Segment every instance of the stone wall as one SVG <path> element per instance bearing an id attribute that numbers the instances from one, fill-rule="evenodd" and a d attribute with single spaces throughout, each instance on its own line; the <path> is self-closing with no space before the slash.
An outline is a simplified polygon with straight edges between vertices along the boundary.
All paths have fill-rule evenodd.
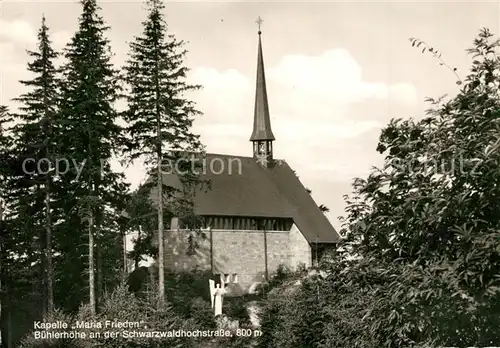
<path id="1" fill-rule="evenodd" d="M 229 279 L 230 289 L 234 292 L 246 292 L 251 285 L 265 280 L 264 232 L 260 231 L 244 231 L 217 230 L 212 231 L 213 239 L 213 245 L 214 265 L 213 274 L 229 275 Z M 236 274 L 237 279 L 235 284 L 234 279 Z M 281 232 L 283 235 L 287 232 Z"/>
<path id="2" fill-rule="evenodd" d="M 200 235 L 180 230 L 166 231 L 165 256 L 166 267 L 178 271 L 195 269 L 212 270 L 214 274 L 220 274 L 228 277 L 228 295 L 238 295 L 249 292 L 265 279 L 266 268 L 265 245 L 267 243 L 267 269 L 270 276 L 274 273 L 280 264 L 285 264 L 295 269 L 300 263 L 311 266 L 311 249 L 307 241 L 294 224 L 290 231 L 259 231 L 221 230 L 203 231 Z M 189 253 L 189 244 L 188 239 L 191 234 L 196 245 L 193 253 Z M 211 238 L 212 242 L 213 258 L 211 256 Z"/>
<path id="3" fill-rule="evenodd" d="M 307 267 L 311 267 L 312 261 L 311 246 L 300 231 L 294 223 L 291 229 L 289 234 L 290 256 L 290 266 L 295 269 L 301 264 L 303 264 Z"/>
<path id="4" fill-rule="evenodd" d="M 267 242 L 267 259 L 269 275 L 270 275 L 277 269 L 280 264 L 285 264 L 291 267 L 290 258 L 291 254 L 290 235 L 290 231 L 284 232 L 270 231 L 266 232 Z"/>

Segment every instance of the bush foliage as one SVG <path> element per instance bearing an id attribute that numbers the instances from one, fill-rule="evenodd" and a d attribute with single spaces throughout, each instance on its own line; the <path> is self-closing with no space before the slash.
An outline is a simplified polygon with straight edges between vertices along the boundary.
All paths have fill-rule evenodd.
<path id="1" fill-rule="evenodd" d="M 386 156 L 384 166 L 373 170 L 367 179 L 355 179 L 353 196 L 347 197 L 347 212 L 342 231 L 346 237 L 339 246 L 335 257 L 321 266 L 325 275 L 306 278 L 298 285 L 282 285 L 281 291 L 268 299 L 263 317 L 263 335 L 259 343 L 260 347 L 286 348 L 299 347 L 330 348 L 339 347 L 414 347 L 457 346 L 491 346 L 500 344 L 500 203 L 500 100 L 499 96 L 500 74 L 499 41 L 486 29 L 482 29 L 469 52 L 473 58 L 471 73 L 459 84 L 458 95 L 446 101 L 429 99 L 432 105 L 423 120 L 394 120 L 382 131 L 377 150 Z"/>
<path id="2" fill-rule="evenodd" d="M 221 328 L 216 323 L 210 303 L 207 272 L 169 273 L 166 282 L 167 303 L 162 305 L 158 298 L 156 280 L 156 275 L 154 267 L 149 269 L 142 267 L 131 274 L 128 282 L 121 285 L 105 296 L 100 306 L 98 316 L 93 316 L 88 305 L 82 306 L 76 315 L 68 315 L 58 311 L 54 312 L 50 317 L 44 318 L 42 322 L 55 322 L 59 321 L 73 325 L 77 322 L 93 323 L 116 319 L 120 321 L 139 322 L 141 328 L 127 330 L 140 332 L 182 330 L 186 331 L 203 330 L 217 330 Z M 144 337 L 135 339 L 120 337 L 106 339 L 103 333 L 107 331 L 121 331 L 125 330 L 104 328 L 78 329 L 77 331 L 86 333 L 89 338 L 91 332 L 100 334 L 99 338 L 77 339 L 37 339 L 31 334 L 22 341 L 20 348 L 36 347 L 53 348 L 79 348 L 102 347 L 118 348 L 163 347 L 206 348 L 211 346 L 218 347 L 248 347 L 255 338 L 247 337 L 206 337 L 194 338 L 178 337 L 148 339 Z M 251 328 L 245 300 L 241 298 L 232 299 L 228 298 L 224 302 L 224 311 L 229 321 L 238 320 L 240 329 Z M 233 332 L 235 328 L 225 328 Z"/>
<path id="3" fill-rule="evenodd" d="M 191 330 L 202 329 L 201 325 L 192 319 L 186 319 L 177 315 L 170 304 L 162 305 L 157 296 L 152 283 L 147 296 L 139 297 L 130 292 L 125 284 L 116 288 L 112 293 L 105 296 L 100 313 L 96 316 L 92 316 L 88 305 L 82 306 L 76 316 L 71 317 L 63 316 L 57 320 L 61 320 L 73 326 L 76 322 L 83 322 L 92 323 L 99 322 L 103 323 L 107 320 L 117 319 L 122 322 L 128 321 L 140 323 L 140 327 L 127 330 L 130 331 L 145 332 L 152 331 Z M 141 337 L 137 338 L 127 338 L 120 336 L 113 338 L 105 338 L 104 331 L 122 331 L 127 329 L 101 328 L 77 329 L 86 333 L 89 338 L 91 333 L 99 333 L 99 337 L 86 339 L 64 340 L 37 340 L 32 337 L 24 340 L 22 347 L 61 347 L 76 348 L 99 347 L 120 348 L 159 347 L 192 347 L 198 340 L 184 337 L 154 338 Z M 50 321 L 54 321 L 53 317 Z"/>

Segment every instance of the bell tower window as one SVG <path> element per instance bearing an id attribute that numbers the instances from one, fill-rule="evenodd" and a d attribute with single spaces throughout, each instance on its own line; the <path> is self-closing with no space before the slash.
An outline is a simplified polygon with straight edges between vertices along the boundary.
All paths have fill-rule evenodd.
<path id="1" fill-rule="evenodd" d="M 254 157 L 259 158 L 265 158 L 268 160 L 272 160 L 273 157 L 272 152 L 272 141 L 266 140 L 261 140 L 259 141 L 254 141 Z"/>

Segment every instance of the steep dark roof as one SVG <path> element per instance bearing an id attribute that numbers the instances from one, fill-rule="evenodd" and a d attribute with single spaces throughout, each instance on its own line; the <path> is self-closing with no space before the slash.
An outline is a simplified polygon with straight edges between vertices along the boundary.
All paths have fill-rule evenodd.
<path id="1" fill-rule="evenodd" d="M 292 218 L 309 242 L 333 243 L 338 241 L 339 235 L 319 208 L 293 171 L 285 161 L 279 161 L 270 168 L 265 168 L 252 157 L 233 156 L 214 154 L 206 154 L 205 169 L 200 178 L 209 181 L 211 186 L 210 190 L 200 190 L 196 195 L 194 204 L 196 215 L 241 216 L 258 217 Z M 175 174 L 164 174 L 164 183 L 170 186 L 179 187 L 181 182 Z"/>

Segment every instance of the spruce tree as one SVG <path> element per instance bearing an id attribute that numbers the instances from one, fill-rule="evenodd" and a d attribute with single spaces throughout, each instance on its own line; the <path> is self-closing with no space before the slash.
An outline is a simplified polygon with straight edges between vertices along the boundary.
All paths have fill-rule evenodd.
<path id="1" fill-rule="evenodd" d="M 8 164 L 8 159 L 9 149 L 12 143 L 12 139 L 8 133 L 7 127 L 10 120 L 10 116 L 8 112 L 8 108 L 4 105 L 0 105 L 0 199 L 5 199 L 7 192 L 7 186 L 6 186 L 8 174 L 7 168 Z"/>
<path id="2" fill-rule="evenodd" d="M 27 191 L 24 186 L 28 186 L 26 181 L 22 179 L 22 159 L 12 127 L 14 118 L 5 106 L 0 106 L 0 199 L 1 203 L 0 232 L 1 251 L 0 255 L 1 313 L 2 346 L 11 347 L 19 334 L 16 319 L 19 319 L 19 313 L 29 305 L 35 311 L 42 309 L 37 307 L 37 301 L 30 302 L 36 295 L 38 276 L 36 268 L 31 267 L 33 263 L 39 260 L 39 256 L 34 253 L 33 247 L 37 241 L 32 228 L 30 216 L 33 211 L 28 211 L 26 201 Z"/>
<path id="3" fill-rule="evenodd" d="M 119 91 L 118 74 L 110 62 L 111 56 L 108 39 L 104 36 L 108 28 L 103 19 L 98 13 L 99 9 L 95 0 L 81 0 L 83 9 L 77 31 L 66 48 L 65 57 L 67 61 L 63 71 L 61 118 L 65 125 L 65 133 L 59 142 L 65 149 L 65 157 L 80 165 L 82 169 L 80 173 L 73 167 L 70 175 L 64 176 L 65 188 L 73 194 L 66 201 L 66 229 L 73 237 L 65 240 L 65 246 L 70 252 L 66 266 L 75 278 L 71 279 L 68 287 L 75 285 L 81 289 L 87 284 L 77 277 L 87 269 L 88 273 L 88 283 L 90 305 L 95 314 L 98 297 L 102 292 L 107 281 L 113 282 L 120 264 L 120 236 L 117 223 L 124 191 L 123 176 L 112 170 L 109 161 L 115 152 L 121 129 L 116 123 L 117 113 L 114 107 Z M 82 299 L 76 290 L 71 301 L 74 310 L 79 305 Z M 87 255 L 87 265 L 80 260 L 83 254 Z"/>
<path id="4" fill-rule="evenodd" d="M 6 106 L 0 105 L 0 256 L 0 318 L 3 319 L 5 315 L 6 301 L 6 289 L 4 285 L 6 276 L 6 270 L 7 258 L 6 256 L 8 252 L 6 243 L 7 239 L 7 226 L 4 220 L 6 203 L 5 205 L 5 198 L 7 194 L 7 179 L 9 174 L 7 170 L 9 160 L 8 159 L 8 149 L 10 148 L 11 140 L 7 134 L 6 123 L 9 121 L 8 110 Z M 6 338 L 6 334 L 4 329 L 4 325 L 0 325 L 0 346 L 7 346 Z M 3 320 L 0 320 L 0 324 L 3 324 Z"/>
<path id="5" fill-rule="evenodd" d="M 52 193 L 53 171 L 50 163 L 54 163 L 56 159 L 58 98 L 58 79 L 54 61 L 58 55 L 52 48 L 48 32 L 44 16 L 38 35 L 38 51 L 28 51 L 29 56 L 33 59 L 28 65 L 28 70 L 35 76 L 30 80 L 19 82 L 31 90 L 15 99 L 21 103 L 20 112 L 17 116 L 19 124 L 14 130 L 18 144 L 17 145 L 26 161 L 32 159 L 44 165 L 39 168 L 34 168 L 22 176 L 22 180 L 27 181 L 30 187 L 26 201 L 34 208 L 32 217 L 39 220 L 35 225 L 44 226 L 44 230 L 39 230 L 40 259 L 41 272 L 43 276 L 43 289 L 44 307 L 50 314 L 54 309 L 54 278 L 52 262 L 53 250 L 52 246 L 53 226 L 55 207 L 55 198 Z M 26 191 L 20 194 L 26 195 Z"/>
<path id="6" fill-rule="evenodd" d="M 123 117 L 129 123 L 128 132 L 131 139 L 127 149 L 132 160 L 143 157 L 157 191 L 158 247 L 159 283 L 158 290 L 161 301 L 165 300 L 164 257 L 164 208 L 165 196 L 173 192 L 172 188 L 164 187 L 162 175 L 166 163 L 172 168 L 172 162 L 180 163 L 179 158 L 185 157 L 187 153 L 198 153 L 201 149 L 199 137 L 192 133 L 191 129 L 195 116 L 201 113 L 195 109 L 193 102 L 186 99 L 185 93 L 200 88 L 186 83 L 186 74 L 188 70 L 183 63 L 186 53 L 184 42 L 167 33 L 167 26 L 162 13 L 164 6 L 161 0 L 147 0 L 148 12 L 147 18 L 143 23 L 143 33 L 130 44 L 130 56 L 125 69 L 125 79 L 130 90 L 127 97 L 128 107 Z M 196 179 L 188 175 L 189 183 L 194 183 Z"/>

